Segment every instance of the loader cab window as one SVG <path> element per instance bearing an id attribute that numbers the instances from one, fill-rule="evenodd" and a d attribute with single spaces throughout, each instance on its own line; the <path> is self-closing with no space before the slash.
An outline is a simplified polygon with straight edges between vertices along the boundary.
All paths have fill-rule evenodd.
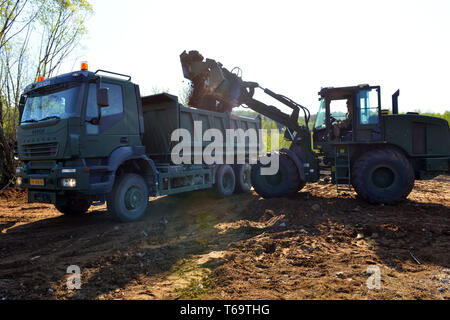
<path id="1" fill-rule="evenodd" d="M 364 125 L 374 125 L 378 124 L 379 120 L 379 107 L 380 109 L 379 100 L 379 91 L 376 87 L 375 89 L 361 90 L 359 91 L 357 96 L 359 124 Z"/>
<path id="2" fill-rule="evenodd" d="M 326 102 L 325 98 L 322 98 L 320 104 L 319 111 L 318 111 L 314 127 L 316 131 L 317 130 L 321 130 L 326 128 L 325 117 L 326 119 Z"/>
<path id="3" fill-rule="evenodd" d="M 344 120 L 347 118 L 347 114 L 349 113 L 347 105 L 347 99 L 342 99 L 340 100 L 331 100 L 330 103 L 330 116 L 332 117 L 333 121 L 334 119 L 338 121 L 340 120 Z"/>

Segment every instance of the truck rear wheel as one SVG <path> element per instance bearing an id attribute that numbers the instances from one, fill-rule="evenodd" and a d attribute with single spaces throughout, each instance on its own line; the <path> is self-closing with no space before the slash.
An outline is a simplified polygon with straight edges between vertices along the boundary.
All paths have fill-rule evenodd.
<path id="1" fill-rule="evenodd" d="M 235 192 L 242 193 L 249 192 L 252 186 L 251 179 L 251 166 L 248 164 L 240 164 L 234 166 L 234 169 L 236 181 Z"/>
<path id="2" fill-rule="evenodd" d="M 235 174 L 231 166 L 224 164 L 225 165 L 220 165 L 216 172 L 215 189 L 220 196 L 226 197 L 232 195 L 235 189 L 236 179 Z"/>
<path id="3" fill-rule="evenodd" d="M 123 222 L 129 222 L 138 220 L 143 216 L 147 208 L 149 195 L 148 187 L 144 179 L 139 175 L 130 173 L 126 173 L 119 177 L 115 184 L 113 189 L 107 197 L 107 206 L 108 210 L 114 219 Z"/>
<path id="4" fill-rule="evenodd" d="M 406 157 L 401 153 L 392 149 L 377 149 L 365 153 L 359 158 L 355 162 L 352 169 L 352 184 L 359 195 L 368 202 L 375 204 L 393 204 L 403 200 L 409 195 L 414 185 L 414 172 L 412 166 Z"/>
<path id="5" fill-rule="evenodd" d="M 92 203 L 92 202 L 86 199 L 74 198 L 69 198 L 66 204 L 62 205 L 56 205 L 55 203 L 55 208 L 62 213 L 66 215 L 78 215 L 86 213 L 90 207 Z"/>
<path id="6" fill-rule="evenodd" d="M 265 198 L 269 198 L 290 196 L 298 192 L 304 185 L 300 180 L 297 168 L 292 160 L 285 154 L 279 154 L 279 171 L 274 175 L 261 175 L 261 169 L 263 166 L 260 162 L 252 166 L 251 175 L 251 179 L 255 191 L 261 196 Z"/>

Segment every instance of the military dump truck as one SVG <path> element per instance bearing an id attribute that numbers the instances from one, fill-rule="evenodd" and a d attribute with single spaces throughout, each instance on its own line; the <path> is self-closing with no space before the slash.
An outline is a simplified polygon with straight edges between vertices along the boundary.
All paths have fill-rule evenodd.
<path id="1" fill-rule="evenodd" d="M 171 153 L 174 143 L 170 135 L 177 129 L 185 129 L 193 138 L 211 127 L 223 132 L 228 129 L 260 129 L 261 120 L 190 108 L 180 104 L 175 96 L 166 93 L 141 97 L 138 85 L 131 82 L 131 77 L 103 70 L 91 73 L 84 64 L 82 70 L 58 76 L 29 85 L 25 90 L 20 101 L 21 122 L 18 128 L 18 155 L 24 165 L 16 170 L 17 185 L 28 190 L 28 202 L 52 203 L 62 214 L 75 215 L 85 213 L 91 205 L 100 205 L 106 202 L 108 210 L 114 218 L 120 221 L 132 221 L 140 218 L 146 210 L 149 196 L 169 195 L 201 189 L 213 188 L 222 196 L 228 196 L 235 192 L 250 191 L 249 147 L 244 149 L 245 163 L 232 165 L 211 163 L 175 164 L 171 162 Z M 201 132 L 195 133 L 195 122 L 202 122 Z M 206 146 L 203 141 L 199 150 L 192 152 L 192 158 Z M 233 149 L 233 155 L 238 157 L 238 151 Z"/>
<path id="2" fill-rule="evenodd" d="M 406 198 L 413 188 L 415 179 L 428 179 L 443 173 L 449 173 L 450 161 L 450 141 L 449 126 L 446 120 L 414 113 L 398 114 L 398 90 L 393 96 L 392 112 L 381 107 L 381 90 L 379 86 L 361 85 L 336 88 L 331 87 L 321 89 L 319 93 L 320 106 L 312 132 L 309 127 L 310 113 L 307 108 L 254 82 L 243 81 L 239 68 L 235 68 L 230 71 L 212 59 L 206 59 L 197 51 L 185 52 L 179 55 L 185 78 L 192 80 L 193 92 L 190 99 L 200 108 L 211 110 L 210 106 L 216 106 L 218 111 L 230 111 L 235 107 L 243 105 L 277 122 L 285 127 L 285 138 L 292 143 L 290 148 L 280 150 L 279 158 L 280 167 L 276 175 L 261 175 L 261 163 L 252 166 L 251 180 L 256 192 L 266 198 L 288 196 L 298 192 L 308 182 L 317 182 L 322 173 L 331 172 L 331 183 L 336 184 L 338 191 L 356 190 L 357 194 L 370 203 L 379 204 L 393 204 Z M 254 99 L 254 93 L 258 88 L 277 101 L 292 109 L 292 114 L 286 114 L 277 108 Z M 302 110 L 306 125 L 299 125 L 299 115 Z"/>

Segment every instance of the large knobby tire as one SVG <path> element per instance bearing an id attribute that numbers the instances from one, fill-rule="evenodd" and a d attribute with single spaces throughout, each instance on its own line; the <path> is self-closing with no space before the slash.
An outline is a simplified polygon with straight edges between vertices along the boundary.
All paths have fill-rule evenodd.
<path id="1" fill-rule="evenodd" d="M 121 222 L 127 222 L 139 220 L 144 214 L 147 208 L 149 196 L 149 193 L 147 185 L 144 179 L 140 175 L 129 173 L 127 173 L 120 176 L 116 182 L 112 191 L 107 195 L 107 208 L 113 218 Z"/>
<path id="2" fill-rule="evenodd" d="M 226 164 L 220 165 L 217 169 L 215 183 L 214 187 L 219 196 L 223 197 L 227 197 L 232 195 L 235 189 L 235 174 L 231 166 Z"/>
<path id="3" fill-rule="evenodd" d="M 279 154 L 279 171 L 274 175 L 261 175 L 261 168 L 264 167 L 260 162 L 252 166 L 251 175 L 251 180 L 255 191 L 261 196 L 265 198 L 284 197 L 293 195 L 299 191 L 304 185 L 300 180 L 298 170 L 294 162 L 285 154 Z"/>
<path id="4" fill-rule="evenodd" d="M 252 187 L 251 178 L 251 166 L 248 164 L 240 164 L 234 166 L 234 169 L 236 181 L 235 192 L 238 193 L 244 193 L 250 191 L 251 187 Z"/>
<path id="5" fill-rule="evenodd" d="M 80 215 L 86 213 L 90 207 L 92 203 L 92 202 L 86 199 L 78 198 L 69 198 L 66 203 L 67 204 L 61 205 L 56 205 L 55 203 L 55 208 L 62 213 L 66 215 Z"/>
<path id="6" fill-rule="evenodd" d="M 353 163 L 352 174 L 352 184 L 359 196 L 371 203 L 376 204 L 394 204 L 404 200 L 410 193 L 414 186 L 414 171 L 412 165 L 408 160 L 401 152 L 391 149 L 377 149 L 366 152 Z"/>

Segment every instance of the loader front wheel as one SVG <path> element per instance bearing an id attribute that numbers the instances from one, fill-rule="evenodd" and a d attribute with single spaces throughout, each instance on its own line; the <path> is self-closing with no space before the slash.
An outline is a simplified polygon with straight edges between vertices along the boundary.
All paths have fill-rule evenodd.
<path id="1" fill-rule="evenodd" d="M 377 204 L 394 204 L 403 200 L 409 195 L 413 188 L 414 184 L 414 172 L 411 164 L 407 158 L 400 152 L 392 149 L 377 149 L 366 152 L 353 163 L 352 174 L 352 184 L 359 196 L 370 203 Z"/>
<path id="2" fill-rule="evenodd" d="M 278 172 L 274 175 L 262 175 L 261 170 L 264 166 L 259 162 L 255 165 L 252 166 L 251 177 L 254 189 L 259 195 L 265 198 L 270 198 L 290 196 L 298 192 L 303 187 L 303 183 L 301 183 L 297 168 L 292 160 L 285 154 L 279 154 L 279 167 Z"/>

